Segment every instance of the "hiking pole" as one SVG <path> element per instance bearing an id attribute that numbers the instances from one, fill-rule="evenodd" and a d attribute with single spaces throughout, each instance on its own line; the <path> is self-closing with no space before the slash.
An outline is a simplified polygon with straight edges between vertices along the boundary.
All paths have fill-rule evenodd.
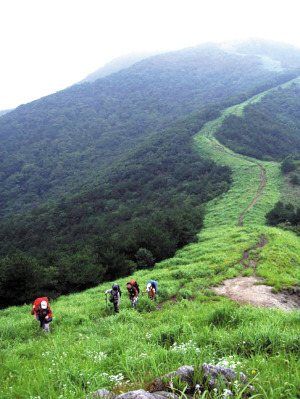
<path id="1" fill-rule="evenodd" d="M 38 337 L 38 326 L 37 319 L 35 319 L 35 322 L 36 334 Z"/>

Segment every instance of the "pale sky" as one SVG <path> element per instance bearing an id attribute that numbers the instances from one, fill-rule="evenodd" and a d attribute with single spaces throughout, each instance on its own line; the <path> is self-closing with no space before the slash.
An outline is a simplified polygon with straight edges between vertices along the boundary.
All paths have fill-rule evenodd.
<path id="1" fill-rule="evenodd" d="M 81 80 L 114 58 L 136 51 L 144 51 L 175 50 L 210 41 L 215 42 L 256 37 L 284 42 L 300 47 L 299 17 L 296 0 L 288 0 L 277 2 L 265 0 L 114 0 L 0 0 L 0 110 L 9 109 L 63 89 Z"/>

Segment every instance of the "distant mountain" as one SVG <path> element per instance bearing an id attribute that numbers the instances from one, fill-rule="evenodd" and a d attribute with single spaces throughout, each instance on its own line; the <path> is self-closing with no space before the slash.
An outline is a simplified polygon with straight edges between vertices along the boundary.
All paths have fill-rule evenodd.
<path id="1" fill-rule="evenodd" d="M 0 111 L 0 117 L 12 111 L 12 109 L 7 109 L 9 110 L 4 110 Z"/>
<path id="2" fill-rule="evenodd" d="M 99 175 L 106 174 L 105 169 L 146 139 L 154 132 L 164 129 L 178 119 L 211 103 L 219 102 L 258 85 L 281 74 L 277 72 L 265 70 L 260 59 L 254 56 L 242 56 L 225 52 L 216 45 L 208 44 L 170 53 L 154 56 L 141 61 L 128 68 L 93 82 L 80 84 L 20 107 L 0 118 L 1 173 L 0 180 L 0 210 L 6 214 L 29 210 L 46 201 L 52 200 L 78 192 L 85 185 L 99 180 Z"/>
<path id="3" fill-rule="evenodd" d="M 136 52 L 124 55 L 116 58 L 105 64 L 105 65 L 89 75 L 78 83 L 93 82 L 98 79 L 119 71 L 123 69 L 127 68 L 136 63 L 144 59 L 160 53 L 161 52 Z"/>

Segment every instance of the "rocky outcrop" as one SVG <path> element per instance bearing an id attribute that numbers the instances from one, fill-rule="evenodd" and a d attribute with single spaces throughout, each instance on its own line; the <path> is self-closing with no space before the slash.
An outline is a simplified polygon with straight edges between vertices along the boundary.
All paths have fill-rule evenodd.
<path id="1" fill-rule="evenodd" d="M 112 392 L 109 391 L 105 389 L 100 389 L 95 392 L 91 394 L 92 395 L 87 397 L 90 398 L 92 397 L 95 398 L 110 399 L 115 399 L 116 397 L 116 395 Z"/>
<path id="2" fill-rule="evenodd" d="M 154 393 L 147 392 L 141 389 L 139 390 L 133 391 L 122 394 L 117 397 L 117 398 L 124 399 L 179 399 L 179 397 L 171 392 L 162 391 L 158 391 Z"/>
<path id="3" fill-rule="evenodd" d="M 231 385 L 232 381 L 238 380 L 240 384 L 246 385 L 248 383 L 248 379 L 246 377 L 242 372 L 238 373 L 229 368 L 218 366 L 212 366 L 214 365 L 204 363 L 202 366 L 202 370 L 204 371 L 204 379 L 206 382 L 206 384 L 210 390 L 216 387 L 223 383 L 227 387 Z"/>
<path id="4" fill-rule="evenodd" d="M 176 386 L 173 386 L 173 381 L 178 380 L 185 386 L 184 391 L 186 397 L 193 397 L 194 393 L 199 393 L 206 389 L 210 391 L 215 388 L 226 388 L 226 390 L 232 394 L 239 387 L 242 389 L 247 386 L 247 390 L 253 393 L 254 389 L 253 386 L 248 385 L 249 381 L 245 374 L 239 372 L 239 373 L 229 368 L 203 363 L 196 372 L 198 377 L 197 380 L 201 377 L 201 381 L 197 381 L 197 385 L 195 385 L 195 373 L 194 366 L 182 366 L 175 371 L 167 374 L 157 379 L 151 384 L 149 392 L 142 389 L 128 392 L 117 396 L 103 388 L 95 392 L 87 398 L 96 397 L 100 397 L 104 399 L 178 399 L 179 397 L 173 392 L 177 392 Z M 179 396 L 180 394 L 179 389 L 178 394 Z"/>

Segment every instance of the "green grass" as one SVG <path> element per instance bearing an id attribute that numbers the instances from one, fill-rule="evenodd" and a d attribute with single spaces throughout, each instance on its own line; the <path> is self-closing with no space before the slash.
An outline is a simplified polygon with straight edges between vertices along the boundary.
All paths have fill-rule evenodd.
<path id="1" fill-rule="evenodd" d="M 149 389 L 153 380 L 185 364 L 200 364 L 205 362 L 215 364 L 229 362 L 230 366 L 245 373 L 255 387 L 255 394 L 262 398 L 299 398 L 300 379 L 299 372 L 300 367 L 299 358 L 300 317 L 298 311 L 285 312 L 280 310 L 257 308 L 238 304 L 217 295 L 210 287 L 241 274 L 247 276 L 255 274 L 263 278 L 265 283 L 274 287 L 275 291 L 298 285 L 300 278 L 300 239 L 293 233 L 265 226 L 265 215 L 280 198 L 281 177 L 279 165 L 275 163 L 260 162 L 267 174 L 267 184 L 261 197 L 252 209 L 245 214 L 243 226 L 237 227 L 240 214 L 246 210 L 256 195 L 261 182 L 261 171 L 256 160 L 236 155 L 224 148 L 212 147 L 213 133 L 225 114 L 231 112 L 242 113 L 245 103 L 227 110 L 221 118 L 206 125 L 195 138 L 195 144 L 202 156 L 207 156 L 220 164 L 230 166 L 233 171 L 233 182 L 229 191 L 207 204 L 207 211 L 203 229 L 199 235 L 199 241 L 183 248 L 172 258 L 157 264 L 153 270 L 140 271 L 129 277 L 137 280 L 143 290 L 149 278 L 159 281 L 157 302 L 153 303 L 145 296 L 140 296 L 135 312 L 125 294 L 128 278 L 118 280 L 123 292 L 119 314 L 114 315 L 112 306 L 106 303 L 105 290 L 111 287 L 110 282 L 78 294 L 63 296 L 52 302 L 53 320 L 50 326 L 51 334 L 45 335 L 37 328 L 30 313 L 31 305 L 10 308 L 0 311 L 0 398 L 44 399 L 71 398 L 86 398 L 89 393 L 101 388 L 112 390 L 118 393 L 140 388 Z M 268 243 L 262 248 L 253 249 L 260 241 L 262 235 Z M 250 250 L 246 266 L 241 264 L 244 252 Z M 207 393 L 206 398 L 221 398 L 221 394 Z M 255 270 L 249 266 L 249 259 L 256 259 Z M 240 388 L 233 397 L 244 397 Z M 258 101 L 259 97 L 247 101 Z"/>

